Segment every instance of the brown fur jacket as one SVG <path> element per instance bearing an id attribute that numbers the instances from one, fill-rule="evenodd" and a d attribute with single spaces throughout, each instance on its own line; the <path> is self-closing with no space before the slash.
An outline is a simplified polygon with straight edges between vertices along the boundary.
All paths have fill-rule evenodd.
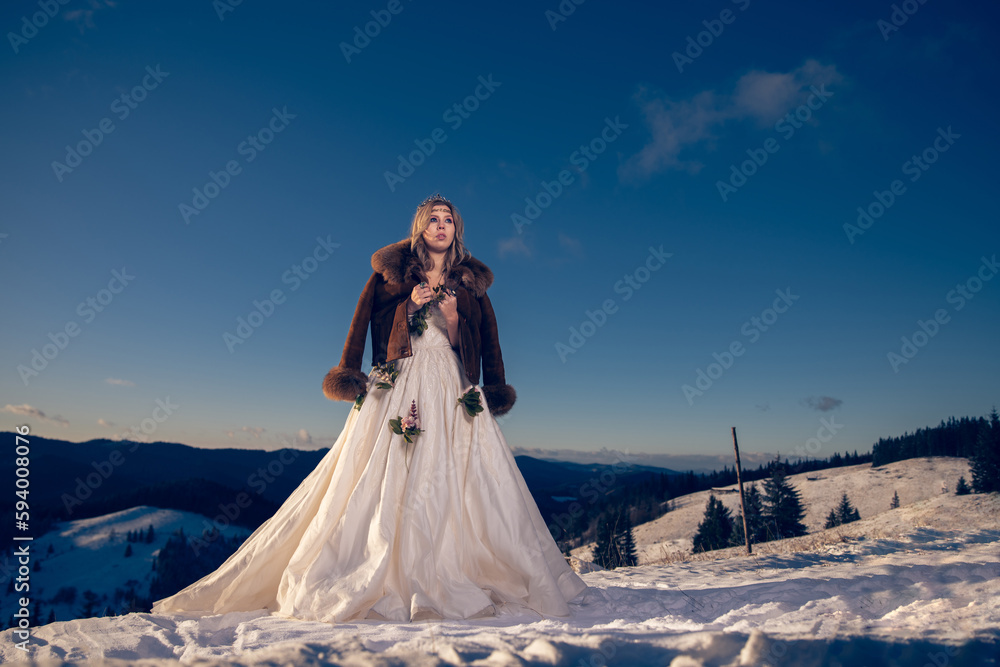
<path id="1" fill-rule="evenodd" d="M 367 391 L 368 376 L 360 371 L 365 345 L 365 332 L 370 329 L 372 345 L 372 365 L 412 356 L 406 306 L 413 287 L 425 278 L 419 259 L 410 249 L 410 242 L 408 238 L 382 248 L 372 255 L 371 263 L 373 271 L 359 299 L 339 364 L 328 372 L 323 383 L 324 394 L 331 400 L 352 401 Z M 506 383 L 495 315 L 486 291 L 493 281 L 493 274 L 487 266 L 472 256 L 451 269 L 444 283 L 456 291 L 459 341 L 453 348 L 460 357 L 469 384 L 478 385 L 482 363 L 483 379 L 482 392 L 492 415 L 499 416 L 509 412 L 516 399 L 514 388 Z"/>

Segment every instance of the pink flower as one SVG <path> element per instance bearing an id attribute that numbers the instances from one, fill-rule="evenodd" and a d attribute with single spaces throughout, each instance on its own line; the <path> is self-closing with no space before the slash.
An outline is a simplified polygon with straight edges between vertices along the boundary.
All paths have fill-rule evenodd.
<path id="1" fill-rule="evenodd" d="M 411 401 L 411 406 L 408 415 L 403 419 L 401 424 L 403 428 L 410 429 L 420 429 L 420 422 L 415 403 L 415 400 Z"/>
<path id="2" fill-rule="evenodd" d="M 415 403 L 413 399 L 408 415 L 405 418 L 399 417 L 389 420 L 388 425 L 394 433 L 403 435 L 404 439 L 407 443 L 412 443 L 414 438 L 421 433 L 420 426 L 420 422 Z"/>

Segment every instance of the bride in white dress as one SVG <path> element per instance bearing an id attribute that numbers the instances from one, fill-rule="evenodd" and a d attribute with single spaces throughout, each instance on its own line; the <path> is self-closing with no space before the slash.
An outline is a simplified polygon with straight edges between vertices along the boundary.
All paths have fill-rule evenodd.
<path id="1" fill-rule="evenodd" d="M 193 612 L 203 614 L 266 609 L 279 616 L 330 622 L 372 619 L 403 622 L 430 619 L 470 619 L 528 610 L 547 616 L 570 617 L 569 602 L 581 597 L 587 586 L 561 555 L 518 469 L 493 414 L 513 405 L 513 389 L 504 383 L 492 309 L 486 297 L 480 346 L 454 340 L 474 329 L 461 320 L 470 314 L 446 279 L 458 274 L 440 275 L 442 252 L 462 237 L 461 218 L 451 203 L 436 194 L 418 207 L 410 237 L 421 236 L 437 265 L 422 277 L 442 280 L 436 303 L 424 281 L 401 293 L 409 295 L 405 312 L 409 342 L 411 354 L 385 363 L 385 332 L 377 339 L 375 315 L 370 315 L 376 362 L 365 382 L 338 438 L 326 455 L 272 517 L 259 527 L 219 569 L 153 606 L 153 613 Z M 355 325 L 369 328 L 363 310 L 371 306 L 363 293 L 339 370 L 360 362 Z M 487 383 L 476 387 L 479 358 L 474 374 L 464 367 L 461 357 L 474 358 L 482 348 Z M 346 400 L 351 392 L 341 387 L 324 386 L 329 397 Z M 464 394 L 470 402 L 481 396 L 481 412 L 460 402 Z M 413 320 L 422 316 L 427 324 L 421 334 Z M 409 242 L 383 247 L 408 252 Z M 486 266 L 471 258 L 461 266 Z M 488 358 L 494 345 L 497 359 Z"/>

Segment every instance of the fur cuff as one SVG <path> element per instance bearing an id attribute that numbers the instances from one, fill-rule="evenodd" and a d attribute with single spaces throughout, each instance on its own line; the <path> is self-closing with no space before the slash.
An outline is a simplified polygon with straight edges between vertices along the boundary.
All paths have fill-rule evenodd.
<path id="1" fill-rule="evenodd" d="M 506 414 L 512 407 L 516 400 L 516 393 L 513 387 L 507 384 L 482 385 L 482 390 L 491 413 L 495 417 Z"/>
<path id="2" fill-rule="evenodd" d="M 346 369 L 339 366 L 330 369 L 323 381 L 323 392 L 328 399 L 342 401 L 355 401 L 358 395 L 367 392 L 368 377 L 359 371 L 351 369 Z"/>

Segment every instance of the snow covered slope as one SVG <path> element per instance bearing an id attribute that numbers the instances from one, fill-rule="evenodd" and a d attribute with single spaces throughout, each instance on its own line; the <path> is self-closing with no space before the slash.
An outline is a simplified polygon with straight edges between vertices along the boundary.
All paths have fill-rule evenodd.
<path id="1" fill-rule="evenodd" d="M 96 594 L 98 614 L 107 607 L 114 608 L 115 589 L 125 589 L 128 582 L 136 582 L 131 586 L 140 597 L 148 596 L 154 556 L 176 530 L 183 529 L 187 536 L 200 536 L 203 530 L 211 526 L 211 522 L 203 516 L 187 512 L 139 506 L 102 516 L 57 524 L 52 531 L 26 544 L 30 545 L 32 563 L 40 563 L 40 571 L 31 573 L 31 599 L 41 601 L 43 621 L 53 609 L 56 620 L 76 618 L 83 603 L 82 595 L 87 589 Z M 127 543 L 127 533 L 131 531 L 145 532 L 153 525 L 154 538 L 152 544 L 142 541 Z M 48 603 L 61 588 L 76 588 L 76 595 L 73 602 Z M 0 611 L 6 616 L 13 612 L 15 602 L 10 595 L 0 606 Z M 225 535 L 249 535 L 248 530 L 238 527 L 220 530 Z M 132 556 L 123 556 L 131 543 Z"/>
<path id="2" fill-rule="evenodd" d="M 863 519 L 881 515 L 890 526 L 896 518 L 887 513 L 894 493 L 898 492 L 902 509 L 914 502 L 941 495 L 943 490 L 952 495 L 960 475 L 971 482 L 968 459 L 949 457 L 924 457 L 896 462 L 875 468 L 864 464 L 791 475 L 787 478 L 798 491 L 806 511 L 804 522 L 810 534 L 822 533 L 827 514 L 838 504 L 844 491 Z M 703 516 L 711 492 L 731 510 L 735 520 L 739 510 L 738 486 L 734 484 L 714 491 L 702 491 L 674 499 L 674 510 L 654 520 L 633 527 L 639 565 L 672 562 L 691 559 L 692 541 Z M 787 540 L 755 546 L 753 550 L 768 553 L 776 549 L 793 549 L 802 547 L 803 539 L 796 541 Z M 583 561 L 589 561 L 594 544 L 590 543 L 572 550 L 572 555 Z M 829 533 L 806 538 L 805 543 L 827 540 L 840 533 Z M 716 558 L 717 551 L 692 558 Z M 753 482 L 763 492 L 763 479 Z M 873 529 L 879 530 L 877 522 Z"/>
<path id="3" fill-rule="evenodd" d="M 349 664 L 356 665 L 661 665 L 673 667 L 760 665 L 805 665 L 996 666 L 1000 645 L 1000 496 L 939 494 L 928 478 L 950 479 L 952 459 L 901 463 L 873 478 L 863 469 L 835 471 L 856 487 L 863 520 L 805 537 L 760 545 L 749 558 L 736 548 L 712 552 L 678 562 L 581 574 L 591 588 L 573 604 L 570 618 L 539 618 L 537 614 L 507 610 L 495 619 L 393 623 L 367 621 L 339 624 L 303 622 L 257 612 L 235 613 L 200 618 L 143 614 L 52 623 L 33 630 L 29 657 L 62 665 L 94 658 L 112 664 L 169 665 L 180 663 L 263 665 Z M 859 490 L 877 488 L 879 476 L 893 479 L 906 506 L 873 516 L 867 514 Z M 0 632 L 0 659 L 7 663 L 28 657 L 15 647 L 14 630 Z M 924 484 L 927 497 L 918 500 L 913 484 Z M 884 499 L 874 497 L 871 507 L 879 507 Z M 828 506 L 813 511 L 824 515 Z"/>

